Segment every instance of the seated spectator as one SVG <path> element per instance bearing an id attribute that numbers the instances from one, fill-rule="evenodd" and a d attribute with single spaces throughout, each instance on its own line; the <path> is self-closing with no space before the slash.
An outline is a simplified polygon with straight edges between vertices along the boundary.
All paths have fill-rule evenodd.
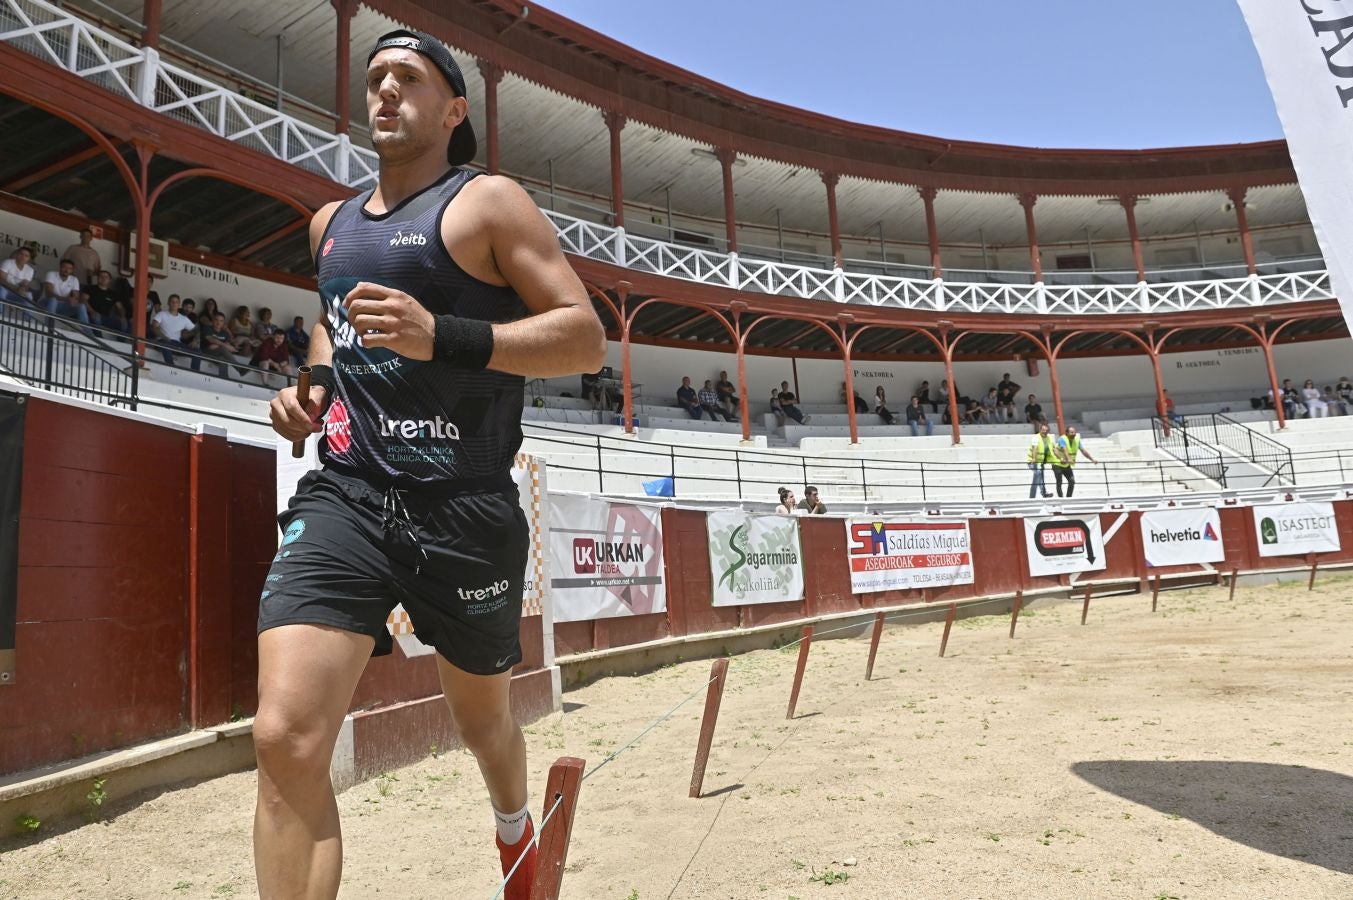
<path id="1" fill-rule="evenodd" d="M 792 490 L 785 487 L 780 487 L 777 492 L 781 503 L 774 512 L 785 515 L 793 515 L 796 508 L 795 498 Z"/>
<path id="2" fill-rule="evenodd" d="M 251 356 L 254 350 L 260 345 L 262 341 L 253 337 L 253 323 L 249 307 L 241 305 L 237 307 L 227 326 L 232 335 L 235 352 L 240 355 Z"/>
<path id="3" fill-rule="evenodd" d="M 585 373 L 581 375 L 580 380 L 581 398 L 590 401 L 591 407 L 594 411 L 609 407 L 609 398 L 602 384 L 602 377 L 600 371 L 593 373 Z"/>
<path id="4" fill-rule="evenodd" d="M 1346 376 L 1340 378 L 1338 382 L 1334 387 L 1334 391 L 1339 400 L 1342 415 L 1348 415 L 1353 414 L 1353 382 Z"/>
<path id="5" fill-rule="evenodd" d="M 1300 412 L 1304 414 L 1305 410 L 1301 403 L 1301 395 L 1297 388 L 1293 386 L 1290 379 L 1284 379 L 1281 392 L 1282 402 L 1284 406 L 1284 410 L 1288 418 L 1295 418 Z"/>
<path id="6" fill-rule="evenodd" d="M 191 298 L 184 298 L 181 304 L 181 313 L 193 323 L 193 330 L 190 336 L 185 336 L 184 343 L 195 350 L 199 349 L 199 327 L 200 321 L 196 311 L 196 306 L 195 301 Z"/>
<path id="7" fill-rule="evenodd" d="M 1166 416 L 1172 424 L 1182 426 L 1186 424 L 1183 416 L 1175 411 L 1175 402 L 1172 397 L 1168 394 L 1168 390 L 1163 389 L 1162 394 L 1164 398 L 1164 408 Z"/>
<path id="8" fill-rule="evenodd" d="M 92 321 L 90 310 L 84 297 L 79 283 L 73 273 L 74 265 L 73 261 L 62 259 L 58 271 L 48 272 L 43 281 L 43 298 L 47 312 L 51 314 L 75 319 L 87 325 Z"/>
<path id="9" fill-rule="evenodd" d="M 300 316 L 296 316 L 291 327 L 286 331 L 285 335 L 289 353 L 294 363 L 298 366 L 304 365 L 308 357 L 308 351 L 310 338 L 304 326 L 304 319 Z"/>
<path id="10" fill-rule="evenodd" d="M 257 342 L 256 346 L 266 343 L 266 338 L 281 330 L 278 325 L 272 322 L 272 310 L 265 306 L 258 311 L 259 319 L 254 325 L 250 336 Z"/>
<path id="11" fill-rule="evenodd" d="M 93 233 L 89 228 L 80 230 L 78 243 L 70 245 L 61 256 L 63 260 L 67 259 L 73 262 L 73 273 L 80 285 L 85 286 L 93 283 L 96 273 L 102 269 L 102 263 L 99 253 L 92 247 Z"/>
<path id="12" fill-rule="evenodd" d="M 97 273 L 94 284 L 89 286 L 87 293 L 87 301 L 96 318 L 97 325 L 124 333 L 130 333 L 130 322 L 123 304 L 115 298 L 111 273 L 102 270 Z"/>
<path id="13" fill-rule="evenodd" d="M 789 390 L 788 381 L 782 381 L 779 396 L 781 407 L 785 415 L 800 424 L 807 424 L 811 417 L 804 416 L 797 406 L 797 398 L 793 392 Z"/>
<path id="14" fill-rule="evenodd" d="M 154 337 L 154 328 L 153 323 L 155 316 L 159 314 L 162 310 L 162 306 L 160 301 L 157 297 L 153 299 L 147 297 L 146 322 L 145 334 L 150 337 Z"/>
<path id="15" fill-rule="evenodd" d="M 697 393 L 690 383 L 691 377 L 687 376 L 682 379 L 681 387 L 677 390 L 677 404 L 686 411 L 691 418 L 697 420 L 702 418 L 702 408 Z"/>
<path id="16" fill-rule="evenodd" d="M 852 400 L 854 409 L 857 414 L 867 413 L 869 410 L 868 402 L 864 400 L 857 390 L 854 390 Z"/>
<path id="17" fill-rule="evenodd" d="M 28 247 L 18 247 L 9 258 L 0 263 L 0 300 L 21 303 L 31 303 L 33 299 L 33 287 L 34 271 L 31 264 L 32 252 Z"/>
<path id="18" fill-rule="evenodd" d="M 200 330 L 202 354 L 207 357 L 223 361 L 218 366 L 219 377 L 228 377 L 228 363 L 235 362 L 232 337 L 226 327 L 226 319 L 224 314 L 217 310 L 210 322 L 204 322 Z M 239 368 L 240 374 L 244 373 L 245 369 Z"/>
<path id="19" fill-rule="evenodd" d="M 114 298 L 123 304 L 129 319 L 133 312 L 135 305 L 135 287 L 126 276 L 114 279 L 113 288 Z M 147 313 L 147 334 L 150 334 L 149 317 L 151 309 L 160 307 L 161 301 L 158 292 L 153 289 L 155 279 L 153 275 L 148 275 L 146 303 Z"/>
<path id="20" fill-rule="evenodd" d="M 891 425 L 895 423 L 895 415 L 886 407 L 886 395 L 883 385 L 877 385 L 875 395 L 875 412 L 879 417 L 884 425 Z"/>
<path id="21" fill-rule="evenodd" d="M 779 391 L 776 387 L 771 389 L 770 410 L 776 419 L 776 427 L 784 427 L 786 417 L 779 397 Z"/>
<path id="22" fill-rule="evenodd" d="M 1024 406 L 1024 411 L 1026 422 L 1034 425 L 1036 434 L 1039 430 L 1039 426 L 1046 425 L 1048 420 L 1044 414 L 1042 406 L 1037 402 L 1036 395 L 1032 393 L 1028 395 L 1028 403 Z"/>
<path id="23" fill-rule="evenodd" d="M 989 424 L 999 424 L 1004 421 L 1003 406 L 1000 400 L 998 389 L 993 387 L 982 397 L 980 404 L 983 416 L 983 421 Z"/>
<path id="24" fill-rule="evenodd" d="M 1326 403 L 1330 416 L 1337 416 L 1344 415 L 1339 399 L 1331 386 L 1325 386 L 1323 390 L 1322 400 Z"/>
<path id="25" fill-rule="evenodd" d="M 1322 398 L 1321 390 L 1316 388 L 1312 379 L 1307 379 L 1304 383 L 1301 393 L 1303 403 L 1307 407 L 1307 418 L 1320 418 L 1328 416 L 1328 406 Z"/>
<path id="26" fill-rule="evenodd" d="M 905 412 L 907 421 L 911 431 L 912 436 L 918 436 L 923 427 L 927 436 L 933 435 L 933 422 L 929 420 L 918 396 L 913 396 L 910 403 Z"/>
<path id="27" fill-rule="evenodd" d="M 736 389 L 729 379 L 726 371 L 720 371 L 718 381 L 714 386 L 718 396 L 720 404 L 726 412 L 736 418 L 738 414 L 740 401 L 736 394 Z"/>
<path id="28" fill-rule="evenodd" d="M 187 350 L 189 346 L 184 337 L 195 337 L 195 330 L 191 322 L 181 311 L 181 301 L 179 295 L 171 294 L 168 298 L 168 308 L 157 313 L 152 320 L 152 331 L 156 340 L 167 347 L 177 347 Z M 160 349 L 166 365 L 175 365 L 174 356 L 165 346 Z M 192 358 L 191 367 L 194 371 L 200 370 L 201 360 L 195 354 Z"/>
<path id="29" fill-rule="evenodd" d="M 698 399 L 701 407 L 709 416 L 711 421 L 715 421 L 717 416 L 722 416 L 725 422 L 733 422 L 737 419 L 725 410 L 720 403 L 718 394 L 714 387 L 711 379 L 705 379 L 702 388 L 698 393 Z"/>
<path id="30" fill-rule="evenodd" d="M 275 330 L 264 339 L 252 358 L 249 365 L 267 372 L 274 372 L 283 376 L 291 376 L 292 370 L 289 361 L 289 356 L 285 343 L 285 337 L 281 330 Z M 260 377 L 266 385 L 269 377 L 265 374 Z"/>
<path id="31" fill-rule="evenodd" d="M 968 398 L 963 398 L 963 421 L 967 424 L 986 424 L 986 419 L 981 405 L 978 401 Z"/>
<path id="32" fill-rule="evenodd" d="M 795 508 L 799 510 L 804 511 L 811 515 L 817 515 L 826 514 L 828 508 L 820 500 L 817 487 L 812 485 L 807 485 L 805 488 L 805 498 L 797 504 Z"/>
<path id="33" fill-rule="evenodd" d="M 214 322 L 215 314 L 219 311 L 219 307 L 214 298 L 207 298 L 203 303 L 200 311 L 198 315 L 199 326 L 209 325 Z"/>
<path id="34" fill-rule="evenodd" d="M 928 380 L 923 380 L 920 384 L 915 393 L 920 403 L 931 406 L 933 412 L 938 413 L 938 405 L 932 396 L 930 385 Z"/>
<path id="35" fill-rule="evenodd" d="M 949 407 L 951 392 L 949 384 L 947 379 L 942 379 L 939 390 L 939 406 L 946 411 Z"/>

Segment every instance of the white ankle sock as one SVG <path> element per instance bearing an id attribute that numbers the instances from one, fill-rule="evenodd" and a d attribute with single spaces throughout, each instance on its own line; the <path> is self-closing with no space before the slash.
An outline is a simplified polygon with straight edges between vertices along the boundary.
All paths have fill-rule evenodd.
<path id="1" fill-rule="evenodd" d="M 494 815 L 498 835 L 505 845 L 511 846 L 517 844 L 521 839 L 525 831 L 529 807 L 529 803 L 514 813 L 506 814 L 494 809 Z"/>

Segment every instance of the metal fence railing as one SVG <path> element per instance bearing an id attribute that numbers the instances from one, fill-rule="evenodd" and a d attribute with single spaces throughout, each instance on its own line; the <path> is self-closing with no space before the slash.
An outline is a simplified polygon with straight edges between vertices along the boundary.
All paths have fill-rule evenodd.
<path id="1" fill-rule="evenodd" d="M 1152 416 L 1153 437 L 1156 448 L 1168 454 L 1185 465 L 1195 470 L 1224 489 L 1227 485 L 1227 466 L 1223 453 L 1199 433 L 1187 427 L 1187 421 L 1167 426 L 1166 421 L 1159 416 Z"/>
<path id="2" fill-rule="evenodd" d="M 1222 413 L 1186 415 L 1183 419 L 1185 428 L 1195 440 L 1200 439 L 1209 443 L 1219 450 L 1226 451 L 1273 475 L 1270 480 L 1282 485 L 1295 484 L 1295 473 L 1291 448 L 1265 435 Z"/>

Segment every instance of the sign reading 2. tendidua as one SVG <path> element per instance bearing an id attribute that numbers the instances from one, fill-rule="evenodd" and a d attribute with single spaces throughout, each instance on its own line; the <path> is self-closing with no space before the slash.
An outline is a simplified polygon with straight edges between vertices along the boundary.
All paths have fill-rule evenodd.
<path id="1" fill-rule="evenodd" d="M 582 495 L 552 493 L 550 497 L 549 540 L 554 621 L 563 622 L 664 612 L 665 608 L 660 507 L 611 502 Z"/>
<path id="2" fill-rule="evenodd" d="M 1093 513 L 1081 517 L 1024 518 L 1027 560 L 1030 574 L 1036 576 L 1104 570 L 1106 565 L 1103 541 L 1098 514 Z"/>
<path id="3" fill-rule="evenodd" d="M 1328 502 L 1301 503 L 1293 502 L 1274 505 L 1256 506 L 1252 508 L 1260 556 L 1298 556 L 1310 553 L 1335 552 L 1341 548 L 1333 504 Z"/>
<path id="4" fill-rule="evenodd" d="M 802 555 L 797 518 L 778 515 L 750 515 L 740 510 L 711 511 L 707 516 L 707 531 L 713 586 L 713 606 L 730 606 L 803 600 L 804 596 Z"/>
<path id="5" fill-rule="evenodd" d="M 912 589 L 970 583 L 974 582 L 969 528 L 966 520 L 952 521 L 853 518 L 846 520 L 847 552 L 852 592 L 857 593 Z"/>

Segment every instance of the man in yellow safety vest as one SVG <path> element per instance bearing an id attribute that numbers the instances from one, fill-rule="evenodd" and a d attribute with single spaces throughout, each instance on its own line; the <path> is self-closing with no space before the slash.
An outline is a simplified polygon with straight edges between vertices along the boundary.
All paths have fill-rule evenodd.
<path id="1" fill-rule="evenodd" d="M 1027 462 L 1030 469 L 1034 473 L 1028 498 L 1033 499 L 1041 493 L 1041 497 L 1048 498 L 1053 495 L 1046 490 L 1044 468 L 1046 464 L 1056 459 L 1056 443 L 1050 435 L 1047 422 L 1039 423 L 1038 431 L 1034 436 L 1027 455 Z"/>
<path id="2" fill-rule="evenodd" d="M 1051 461 L 1055 478 L 1057 497 L 1063 496 L 1062 491 L 1063 479 L 1067 482 L 1066 498 L 1072 497 L 1075 487 L 1074 469 L 1079 452 L 1093 463 L 1099 464 L 1082 444 L 1076 428 L 1068 424 L 1064 434 L 1055 441 L 1054 456 Z"/>

